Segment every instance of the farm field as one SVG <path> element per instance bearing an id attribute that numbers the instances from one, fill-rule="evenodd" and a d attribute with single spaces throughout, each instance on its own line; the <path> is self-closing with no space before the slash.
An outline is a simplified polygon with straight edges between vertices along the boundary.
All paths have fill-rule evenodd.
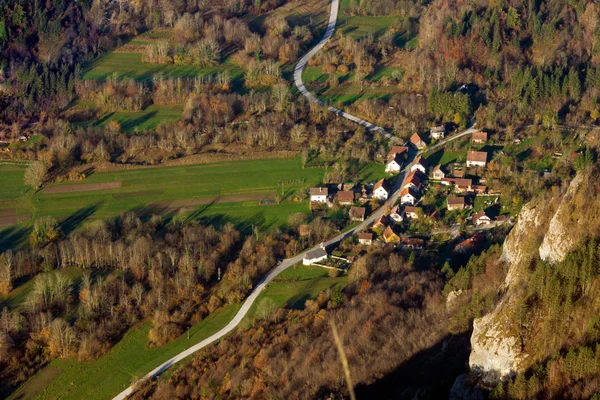
<path id="1" fill-rule="evenodd" d="M 271 300 L 274 307 L 280 307 L 284 306 L 294 309 L 304 309 L 306 300 L 316 299 L 319 293 L 328 289 L 340 289 L 344 287 L 348 284 L 348 278 L 344 274 L 337 277 L 329 277 L 330 270 L 316 266 L 307 266 L 299 264 L 286 270 L 270 283 L 253 305 L 246 318 L 251 320 L 256 317 L 257 309 L 263 300 Z"/>
<path id="2" fill-rule="evenodd" d="M 91 399 L 105 400 L 113 397 L 133 381 L 147 373 L 166 360 L 214 333 L 229 322 L 239 308 L 238 304 L 226 306 L 209 315 L 206 319 L 191 327 L 189 331 L 190 339 L 185 334 L 164 346 L 155 348 L 146 348 L 148 333 L 151 327 L 151 322 L 144 322 L 130 329 L 124 336 L 109 352 L 93 362 L 78 362 L 75 358 L 61 359 L 54 360 L 12 395 L 9 399 L 30 399 L 34 398 L 43 399 Z"/>
<path id="3" fill-rule="evenodd" d="M 302 168 L 300 158 L 284 159 L 254 160 L 170 167 L 145 168 L 107 172 L 93 173 L 83 181 L 48 185 L 48 189 L 68 187 L 76 190 L 78 185 L 97 185 L 101 189 L 103 184 L 120 182 L 120 187 L 114 189 L 47 194 L 43 191 L 18 197 L 18 194 L 28 189 L 23 183 L 24 168 L 11 173 L 11 179 L 14 183 L 13 195 L 6 198 L 18 203 L 0 204 L 0 210 L 14 209 L 17 214 L 31 213 L 34 218 L 49 216 L 60 218 L 69 217 L 83 219 L 88 217 L 107 218 L 128 211 L 165 213 L 181 207 L 193 207 L 193 218 L 209 218 L 211 222 L 253 223 L 268 228 L 284 223 L 291 213 L 307 211 L 306 204 L 285 201 L 278 205 L 259 206 L 257 197 L 272 197 L 277 191 L 281 191 L 280 181 L 298 182 L 285 185 L 286 197 L 297 191 L 321 182 L 323 175 L 323 168 Z M 222 196 L 226 196 L 231 202 L 210 204 Z M 6 169 L 12 171 L 12 167 L 0 166 L 0 173 Z"/>
<path id="4" fill-rule="evenodd" d="M 238 66 L 227 61 L 219 65 L 212 67 L 202 68 L 190 65 L 160 64 L 142 63 L 142 55 L 138 53 L 129 53 L 111 52 L 98 58 L 88 65 L 83 74 L 82 79 L 99 80 L 105 80 L 115 75 L 119 78 L 131 78 L 141 82 L 148 82 L 152 81 L 153 77 L 159 74 L 166 78 L 191 78 L 215 75 L 220 72 L 228 71 L 233 79 L 240 78 L 243 74 L 243 70 Z"/>
<path id="5" fill-rule="evenodd" d="M 167 106 L 157 105 L 151 105 L 140 111 L 124 111 L 110 112 L 99 115 L 97 119 L 82 122 L 74 124 L 83 127 L 91 126 L 98 127 L 107 125 L 110 121 L 114 120 L 121 124 L 122 132 L 129 133 L 141 131 L 154 130 L 159 124 L 178 121 L 182 118 L 183 109 L 183 105 L 171 105 Z M 76 103 L 75 105 L 85 106 L 85 103 Z"/>

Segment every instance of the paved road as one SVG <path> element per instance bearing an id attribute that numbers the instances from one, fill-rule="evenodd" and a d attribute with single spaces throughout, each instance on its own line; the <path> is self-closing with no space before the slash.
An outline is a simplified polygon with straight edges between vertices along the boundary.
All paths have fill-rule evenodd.
<path id="1" fill-rule="evenodd" d="M 302 80 L 302 73 L 308 62 L 316 53 L 322 49 L 327 42 L 332 36 L 336 26 L 338 14 L 339 4 L 340 0 L 332 0 L 330 16 L 326 32 L 320 42 L 300 59 L 294 70 L 294 80 L 295 84 L 302 94 L 312 102 L 325 107 L 325 103 L 317 98 L 314 94 L 307 90 Z M 365 127 L 371 131 L 378 131 L 384 134 L 390 140 L 394 139 L 393 136 L 382 128 L 362 119 L 331 106 L 327 106 L 329 110 L 335 113 L 339 116 L 357 123 Z"/>
<path id="2" fill-rule="evenodd" d="M 301 262 L 305 254 L 320 247 L 315 247 L 283 261 L 260 281 L 245 301 L 240 309 L 231 321 L 223 328 L 214 334 L 168 360 L 147 374 L 143 379 L 155 378 L 176 363 L 229 334 L 244 318 L 264 288 L 278 275 L 290 267 Z M 408 164 L 400 173 L 392 194 L 384 206 L 380 207 L 363 222 L 357 226 L 325 242 L 325 246 L 330 246 L 339 242 L 345 238 L 364 230 L 387 211 L 398 199 L 400 193 L 399 189 L 403 183 L 417 153 L 411 151 Z M 305 89 L 301 79 L 302 70 L 310 57 L 320 50 L 332 35 L 336 25 L 339 0 L 333 0 L 328 28 L 323 39 L 308 53 L 299 61 L 294 73 L 295 82 L 302 93 L 315 103 L 324 104 L 313 95 Z M 343 117 L 358 123 L 366 127 L 370 130 L 383 132 L 388 138 L 393 139 L 391 135 L 381 128 L 361 119 L 329 106 L 330 110 Z M 459 134 L 444 139 L 429 149 L 436 149 L 451 141 L 472 133 L 475 129 L 471 128 Z M 135 383 L 113 398 L 113 400 L 123 400 L 133 392 Z"/>

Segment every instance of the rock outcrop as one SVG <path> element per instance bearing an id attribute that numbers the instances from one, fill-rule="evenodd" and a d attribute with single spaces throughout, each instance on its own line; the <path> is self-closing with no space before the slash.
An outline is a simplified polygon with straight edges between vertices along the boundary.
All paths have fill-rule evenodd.
<path id="1" fill-rule="evenodd" d="M 570 185 L 550 223 L 542 243 L 539 248 L 539 253 L 540 259 L 555 263 L 563 260 L 568 252 L 572 251 L 578 243 L 578 239 L 568 233 L 574 231 L 574 225 L 579 225 L 583 220 L 574 219 L 570 212 L 571 205 L 570 201 L 579 189 L 584 179 L 584 174 L 579 174 L 573 180 Z"/>
<path id="2" fill-rule="evenodd" d="M 539 257 L 552 263 L 563 260 L 567 253 L 579 244 L 580 239 L 569 233 L 573 231 L 574 224 L 579 224 L 572 200 L 583 185 L 585 179 L 582 173 L 574 179 L 563 196 L 555 196 L 546 200 L 536 200 L 524 206 L 519 216 L 518 221 L 504 243 L 502 258 L 508 265 L 504 295 L 494 311 L 474 321 L 471 342 L 472 348 L 469 362 L 471 370 L 480 374 L 484 382 L 491 383 L 512 375 L 525 367 L 527 356 L 523 351 L 518 329 L 512 326 L 514 307 L 527 284 L 527 273 L 529 264 Z"/>

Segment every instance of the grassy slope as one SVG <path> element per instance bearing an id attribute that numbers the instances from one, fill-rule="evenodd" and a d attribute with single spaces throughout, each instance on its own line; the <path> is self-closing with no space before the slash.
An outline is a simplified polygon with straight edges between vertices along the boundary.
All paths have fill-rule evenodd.
<path id="1" fill-rule="evenodd" d="M 11 397 L 16 399 L 23 394 L 27 398 L 55 399 L 53 398 L 76 399 L 85 397 L 89 399 L 106 399 L 115 395 L 129 383 L 152 369 L 162 362 L 213 333 L 226 324 L 239 309 L 239 305 L 225 307 L 190 329 L 190 341 L 185 335 L 161 348 L 149 349 L 145 347 L 148 332 L 151 327 L 151 323 L 143 323 L 131 329 L 111 351 L 97 361 L 88 363 L 79 363 L 75 359 L 57 360 L 52 362 Z M 256 310 L 256 306 L 264 299 L 270 299 L 277 307 L 286 306 L 299 309 L 303 308 L 306 300 L 316 298 L 321 291 L 336 287 L 341 288 L 347 284 L 347 277 L 330 278 L 327 270 L 318 267 L 298 265 L 287 270 L 268 286 L 252 308 L 245 321 L 250 324 Z M 178 364 L 178 366 L 190 361 L 191 357 Z"/>
<path id="2" fill-rule="evenodd" d="M 203 68 L 191 65 L 160 64 L 142 63 L 142 54 L 132 53 L 121 53 L 111 52 L 95 60 L 86 67 L 82 77 L 83 79 L 104 80 L 110 78 L 115 74 L 120 78 L 131 78 L 141 82 L 151 82 L 154 76 L 160 74 L 166 78 L 190 78 L 213 75 L 223 71 L 229 71 L 233 78 L 239 78 L 243 73 L 242 69 L 236 65 L 226 61 L 220 65 Z"/>
<path id="3" fill-rule="evenodd" d="M 158 125 L 162 123 L 174 122 L 181 119 L 183 111 L 183 105 L 175 105 L 163 106 L 151 105 L 140 111 L 124 111 L 110 112 L 99 115 L 98 119 L 75 124 L 82 127 L 91 126 L 97 127 L 107 125 L 110 121 L 115 120 L 120 124 L 123 132 L 127 133 L 150 130 L 155 130 Z"/>
<path id="4" fill-rule="evenodd" d="M 213 313 L 206 319 L 190 328 L 190 340 L 186 334 L 162 347 L 150 349 L 146 347 L 147 337 L 151 325 L 148 321 L 129 330 L 120 342 L 106 354 L 94 362 L 77 362 L 74 358 L 54 360 L 21 388 L 10 397 L 14 399 L 22 399 L 21 395 L 27 394 L 27 398 L 56 399 L 109 399 L 133 382 L 166 360 L 217 331 L 228 323 L 239 308 L 239 305 L 229 305 Z M 61 373 L 56 374 L 57 368 Z"/>
<path id="5" fill-rule="evenodd" d="M 0 163 L 0 202 L 12 202 L 25 195 L 32 190 L 29 187 L 24 185 L 23 181 L 24 173 L 27 168 L 27 165 L 16 165 Z M 10 205 L 12 204 L 5 204 L 6 208 L 13 208 L 15 204 Z"/>

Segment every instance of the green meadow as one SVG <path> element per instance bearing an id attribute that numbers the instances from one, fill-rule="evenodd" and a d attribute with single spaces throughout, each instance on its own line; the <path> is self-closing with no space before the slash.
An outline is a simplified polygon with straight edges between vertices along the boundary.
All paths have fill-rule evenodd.
<path id="1" fill-rule="evenodd" d="M 142 55 L 137 53 L 125 53 L 111 52 L 96 59 L 85 67 L 82 77 L 83 79 L 98 80 L 105 80 L 115 75 L 119 78 L 131 78 L 141 82 L 150 82 L 153 78 L 159 74 L 166 78 L 190 78 L 212 76 L 224 71 L 228 71 L 233 79 L 241 77 L 244 71 L 238 66 L 232 63 L 226 62 L 216 66 L 203 68 L 191 65 L 160 64 L 142 63 Z"/>
<path id="2" fill-rule="evenodd" d="M 118 343 L 107 353 L 94 362 L 79 362 L 74 358 L 56 359 L 33 377 L 13 394 L 9 399 L 89 399 L 107 400 L 116 395 L 130 384 L 140 378 L 165 361 L 216 332 L 230 321 L 241 306 L 236 304 L 226 306 L 209 315 L 206 319 L 191 327 L 187 339 L 187 333 L 162 347 L 150 348 L 146 347 L 148 334 L 151 327 L 151 322 L 143 322 L 130 329 Z"/>
<path id="3" fill-rule="evenodd" d="M 164 106 L 150 105 L 143 110 L 134 112 L 124 111 L 110 112 L 102 114 L 97 119 L 76 123 L 76 125 L 83 127 L 91 126 L 98 127 L 106 126 L 110 121 L 115 120 L 120 124 L 123 132 L 127 133 L 148 131 L 149 130 L 155 130 L 159 124 L 173 122 L 180 120 L 183 112 L 183 105 L 174 105 Z"/>
<path id="4" fill-rule="evenodd" d="M 112 182 L 121 182 L 121 188 L 61 193 L 32 192 L 23 182 L 24 167 L 0 165 L 1 182 L 10 181 L 10 190 L 2 193 L 2 199 L 17 201 L 9 203 L 0 203 L 0 210 L 14 210 L 16 215 L 31 214 L 35 218 L 46 216 L 61 218 L 101 218 L 114 217 L 125 211 L 165 213 L 179 207 L 193 208 L 193 218 L 207 218 L 216 223 L 229 221 L 245 225 L 251 223 L 267 228 L 277 226 L 285 222 L 290 214 L 297 212 L 308 212 L 307 204 L 291 202 L 288 198 L 298 191 L 321 182 L 324 172 L 322 168 L 302 168 L 300 158 L 252 160 L 168 167 L 128 169 L 111 172 L 93 172 L 86 180 L 49 185 L 47 188 L 62 186 L 76 187 L 83 184 L 102 184 Z M 302 182 L 284 185 L 284 201 L 276 205 L 260 205 L 255 196 L 281 194 L 281 181 L 298 181 Z M 212 202 L 222 196 L 227 196 L 226 202 Z"/>

